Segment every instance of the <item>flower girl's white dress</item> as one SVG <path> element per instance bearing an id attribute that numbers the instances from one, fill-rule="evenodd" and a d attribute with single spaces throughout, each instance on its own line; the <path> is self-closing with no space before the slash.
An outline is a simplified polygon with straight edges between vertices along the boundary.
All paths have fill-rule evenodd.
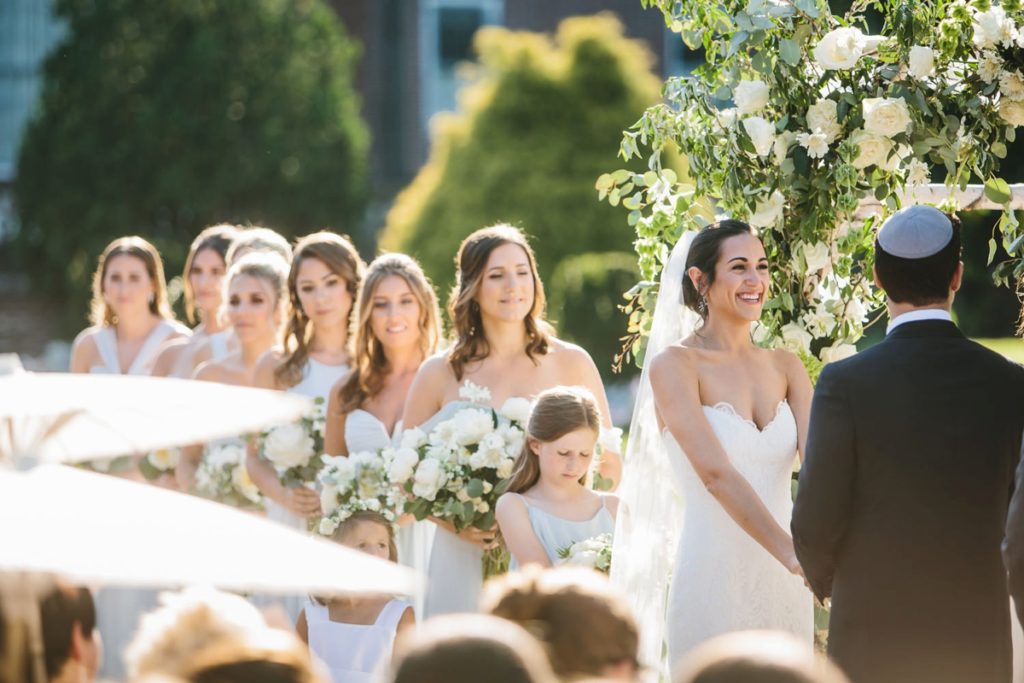
<path id="1" fill-rule="evenodd" d="M 366 683 L 375 680 L 373 673 L 390 661 L 397 627 L 403 615 L 410 605 L 405 600 L 393 599 L 386 604 L 378 616 L 374 624 L 366 625 L 341 623 L 330 620 L 328 607 L 308 599 L 304 605 L 308 628 L 308 640 L 310 649 L 324 664 L 329 670 L 332 683 Z"/>
<path id="2" fill-rule="evenodd" d="M 664 442 L 685 502 L 685 521 L 678 547 L 667 613 L 667 637 L 670 666 L 703 641 L 720 634 L 742 630 L 765 629 L 789 631 L 810 644 L 813 639 L 813 598 L 799 577 L 793 575 L 748 534 L 731 517 L 706 488 L 669 431 L 663 431 Z M 797 447 L 797 426 L 788 402 L 779 403 L 774 419 L 762 429 L 739 415 L 727 402 L 704 407 L 704 413 L 734 467 L 746 479 L 779 524 L 788 531 L 792 514 L 791 474 Z"/>

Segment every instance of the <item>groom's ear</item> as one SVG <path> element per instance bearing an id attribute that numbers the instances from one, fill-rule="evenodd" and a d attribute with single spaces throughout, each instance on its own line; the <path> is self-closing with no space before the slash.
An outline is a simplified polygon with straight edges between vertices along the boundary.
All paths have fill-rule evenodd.
<path id="1" fill-rule="evenodd" d="M 876 287 L 884 291 L 884 287 L 882 284 L 878 275 L 877 268 L 874 264 L 872 270 L 873 281 Z"/>
<path id="2" fill-rule="evenodd" d="M 951 279 L 950 286 L 950 291 L 954 293 L 958 291 L 961 288 L 964 271 L 964 262 L 959 261 Z"/>

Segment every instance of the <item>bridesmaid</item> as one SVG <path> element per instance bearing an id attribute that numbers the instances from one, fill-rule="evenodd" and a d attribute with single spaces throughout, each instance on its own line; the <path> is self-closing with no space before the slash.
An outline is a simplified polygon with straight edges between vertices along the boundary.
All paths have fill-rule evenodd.
<path id="1" fill-rule="evenodd" d="M 153 375 L 187 378 L 192 376 L 194 368 L 193 358 L 200 345 L 208 341 L 211 345 L 213 359 L 219 360 L 228 354 L 227 340 L 231 334 L 218 315 L 222 303 L 223 283 L 227 268 L 226 255 L 232 241 L 239 234 L 239 227 L 227 224 L 221 224 L 205 228 L 193 241 L 184 265 L 183 280 L 185 311 L 189 323 L 195 325 L 191 338 L 181 338 L 165 343 L 154 365 Z"/>
<path id="2" fill-rule="evenodd" d="M 326 402 L 332 386 L 349 371 L 351 347 L 349 336 L 354 299 L 366 266 L 349 240 L 331 232 L 319 232 L 304 237 L 297 242 L 288 279 L 288 290 L 290 298 L 289 319 L 283 348 L 270 351 L 260 359 L 255 372 L 255 386 L 293 392 Z M 254 448 L 250 448 L 246 464 L 251 477 L 267 498 L 268 517 L 299 529 L 306 529 L 306 519 L 320 513 L 319 494 L 305 487 L 284 488 L 273 466 L 259 457 Z"/>
<path id="3" fill-rule="evenodd" d="M 99 258 L 92 282 L 91 326 L 77 336 L 72 346 L 70 372 L 143 375 L 150 374 L 161 344 L 175 338 L 187 338 L 192 332 L 175 320 L 168 304 L 162 259 L 154 246 L 139 236 L 118 238 L 109 244 Z"/>
<path id="4" fill-rule="evenodd" d="M 454 334 L 454 343 L 450 350 L 433 356 L 422 365 L 412 385 L 403 415 L 404 428 L 419 427 L 425 431 L 463 406 L 458 391 L 466 379 L 489 389 L 492 407 L 498 407 L 511 397 L 532 398 L 546 389 L 559 385 L 587 387 L 597 399 L 604 427 L 611 428 L 607 399 L 596 367 L 586 350 L 553 337 L 550 325 L 543 319 L 545 300 L 543 286 L 537 273 L 535 257 L 522 232 L 511 226 L 503 224 L 477 230 L 462 241 L 457 258 L 457 281 L 449 300 L 448 311 Z M 425 618 L 441 613 L 474 611 L 482 585 L 481 550 L 493 544 L 495 532 L 470 529 L 456 534 L 452 524 L 434 519 L 438 527 L 431 553 Z M 599 471 L 617 484 L 621 469 L 619 454 L 607 450 Z"/>
<path id="5" fill-rule="evenodd" d="M 225 309 L 227 318 L 238 340 L 239 348 L 221 359 L 203 362 L 194 373 L 194 379 L 242 386 L 252 386 L 257 362 L 277 341 L 285 308 L 287 272 L 288 266 L 277 254 L 263 253 L 250 253 L 232 265 L 225 279 Z M 195 482 L 195 473 L 202 456 L 202 446 L 191 446 L 183 449 L 176 472 L 180 489 L 190 492 Z"/>

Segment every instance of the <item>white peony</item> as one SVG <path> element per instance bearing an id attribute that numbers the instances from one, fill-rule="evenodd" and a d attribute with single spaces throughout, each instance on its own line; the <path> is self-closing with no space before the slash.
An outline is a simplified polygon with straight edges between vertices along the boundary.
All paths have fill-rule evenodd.
<path id="1" fill-rule="evenodd" d="M 765 157 L 772 151 L 776 135 L 775 125 L 761 117 L 756 116 L 743 119 L 742 123 L 744 128 L 751 140 L 758 156 Z"/>
<path id="2" fill-rule="evenodd" d="M 500 435 L 506 445 L 506 452 L 515 458 L 521 452 L 525 441 L 525 434 L 523 430 L 511 424 L 506 425 L 500 425 L 495 432 Z"/>
<path id="3" fill-rule="evenodd" d="M 419 448 L 427 443 L 427 436 L 420 428 L 413 428 L 408 430 L 403 431 L 400 442 L 400 446 L 403 448 Z"/>
<path id="4" fill-rule="evenodd" d="M 935 53 L 933 49 L 925 46 L 917 46 L 911 47 L 908 60 L 908 69 L 910 74 L 919 81 L 935 75 Z"/>
<path id="5" fill-rule="evenodd" d="M 852 69 L 864 54 L 868 54 L 874 51 L 883 38 L 878 36 L 865 36 L 859 29 L 852 27 L 837 28 L 825 35 L 813 50 L 814 59 L 821 68 L 828 70 Z"/>
<path id="6" fill-rule="evenodd" d="M 850 139 L 859 147 L 859 153 L 852 163 L 855 168 L 862 169 L 872 165 L 883 166 L 887 163 L 889 154 L 892 149 L 892 141 L 885 137 L 869 133 L 860 128 L 852 134 Z"/>
<path id="7" fill-rule="evenodd" d="M 479 469 L 487 467 L 496 469 L 502 460 L 506 455 L 504 441 L 499 434 L 493 432 L 484 436 L 478 446 L 476 451 L 471 456 L 469 462 L 470 466 L 474 469 Z"/>
<path id="8" fill-rule="evenodd" d="M 420 462 L 416 470 L 414 478 L 413 492 L 416 496 L 432 501 L 436 498 L 437 493 L 447 482 L 448 476 L 440 462 L 431 458 L 427 458 Z"/>
<path id="9" fill-rule="evenodd" d="M 486 404 L 490 402 L 491 398 L 491 393 L 487 388 L 476 384 L 466 379 L 459 390 L 459 398 L 473 403 Z"/>
<path id="10" fill-rule="evenodd" d="M 733 98 L 735 102 L 737 111 L 740 116 L 744 116 L 760 110 L 768 104 L 770 93 L 769 87 L 762 80 L 743 80 L 735 88 Z"/>
<path id="11" fill-rule="evenodd" d="M 248 472 L 244 464 L 239 464 L 233 469 L 231 478 L 235 489 L 251 502 L 257 503 L 261 500 L 261 495 L 260 491 L 250 477 Z"/>
<path id="12" fill-rule="evenodd" d="M 472 408 L 458 410 L 451 420 L 454 426 L 456 442 L 461 445 L 477 444 L 483 437 L 494 429 L 493 417 L 489 411 Z"/>
<path id="13" fill-rule="evenodd" d="M 322 511 L 326 514 L 330 514 L 340 503 L 340 493 L 339 488 L 334 485 L 328 484 L 323 486 L 320 496 L 320 502 Z"/>
<path id="14" fill-rule="evenodd" d="M 813 133 L 801 133 L 796 136 L 800 145 L 806 149 L 808 157 L 814 159 L 823 158 L 827 153 L 829 149 L 829 141 L 827 136 L 822 132 L 817 132 Z"/>
<path id="15" fill-rule="evenodd" d="M 906 183 L 912 187 L 916 187 L 930 183 L 930 171 L 928 165 L 919 159 L 915 158 L 911 158 L 906 169 Z"/>
<path id="16" fill-rule="evenodd" d="M 343 456 L 335 456 L 328 465 L 330 469 L 329 475 L 334 482 L 342 491 L 347 490 L 355 476 L 355 463 L 347 457 Z"/>
<path id="17" fill-rule="evenodd" d="M 496 471 L 498 477 L 502 479 L 508 478 L 512 473 L 515 466 L 516 460 L 512 458 L 505 458 L 500 463 Z"/>
<path id="18" fill-rule="evenodd" d="M 1024 100 L 1024 79 L 1021 74 L 1015 71 L 1005 71 L 999 77 L 999 90 L 1004 97 L 1015 101 L 1019 101 Z"/>
<path id="19" fill-rule="evenodd" d="M 737 109 L 733 107 L 720 110 L 716 113 L 716 119 L 720 127 L 727 129 L 731 128 L 735 123 L 737 119 Z"/>
<path id="20" fill-rule="evenodd" d="M 1010 100 L 1006 99 L 1001 101 L 999 105 L 998 112 L 1001 118 L 1008 124 L 1016 127 L 1024 125 L 1024 102 Z"/>
<path id="21" fill-rule="evenodd" d="M 866 98 L 862 101 L 864 120 L 864 130 L 869 133 L 881 136 L 890 137 L 906 132 L 912 120 L 904 98 Z"/>
<path id="22" fill-rule="evenodd" d="M 301 424 L 293 423 L 275 428 L 269 432 L 264 441 L 263 452 L 266 458 L 276 466 L 285 469 L 293 467 L 301 467 L 307 465 L 314 454 L 314 441 Z"/>
<path id="23" fill-rule="evenodd" d="M 1004 9 L 996 2 L 989 10 L 982 12 L 976 12 L 973 21 L 973 42 L 978 48 L 985 49 L 993 48 L 1000 44 L 1007 44 L 1014 39 L 1014 27 L 1012 19 L 1007 17 Z"/>
<path id="24" fill-rule="evenodd" d="M 397 484 L 403 484 L 411 478 L 419 461 L 418 453 L 414 449 L 403 446 L 394 451 L 388 469 L 388 475 L 391 481 Z"/>
<path id="25" fill-rule="evenodd" d="M 832 346 L 823 348 L 820 353 L 821 359 L 825 364 L 845 359 L 857 353 L 857 349 L 853 344 L 837 343 Z"/>
<path id="26" fill-rule="evenodd" d="M 831 263 L 831 256 L 829 248 L 824 242 L 819 241 L 812 245 L 805 243 L 801 243 L 800 248 L 800 252 L 806 265 L 808 274 L 821 271 L 827 268 Z"/>
<path id="27" fill-rule="evenodd" d="M 989 84 L 993 83 L 999 76 L 1003 68 L 1003 62 L 1001 57 L 996 53 L 992 51 L 984 51 L 978 61 L 977 71 L 980 78 L 985 82 Z"/>
<path id="28" fill-rule="evenodd" d="M 588 549 L 582 549 L 578 550 L 572 549 L 565 563 L 579 566 L 583 566 L 596 569 L 600 558 L 598 552 Z"/>
<path id="29" fill-rule="evenodd" d="M 766 228 L 774 226 L 782 218 L 785 204 L 785 198 L 779 190 L 774 190 L 767 200 L 757 201 L 754 212 L 750 217 L 748 221 L 750 225 L 760 228 Z"/>
<path id="30" fill-rule="evenodd" d="M 813 339 L 811 335 L 800 325 L 791 321 L 781 329 L 784 346 L 795 353 L 810 353 L 810 346 Z"/>
<path id="31" fill-rule="evenodd" d="M 156 469 L 165 472 L 171 471 L 175 469 L 177 465 L 180 451 L 176 448 L 169 448 L 150 452 L 147 456 L 149 463 Z"/>
<path id="32" fill-rule="evenodd" d="M 498 413 L 512 421 L 524 424 L 528 421 L 531 410 L 531 402 L 524 398 L 513 397 L 506 400 L 499 410 Z"/>
<path id="33" fill-rule="evenodd" d="M 823 133 L 829 145 L 835 141 L 842 132 L 842 127 L 838 120 L 838 112 L 837 103 L 833 100 L 825 98 L 818 101 L 808 109 L 806 120 L 808 129 L 813 133 Z"/>

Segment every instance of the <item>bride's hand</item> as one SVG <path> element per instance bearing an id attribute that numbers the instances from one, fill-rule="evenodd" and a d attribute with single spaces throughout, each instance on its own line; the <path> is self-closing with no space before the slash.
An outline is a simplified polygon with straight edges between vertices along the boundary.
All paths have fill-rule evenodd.
<path id="1" fill-rule="evenodd" d="M 320 497 L 316 492 L 303 486 L 292 488 L 286 488 L 281 502 L 283 506 L 295 514 L 305 518 L 313 517 L 321 513 Z"/>

